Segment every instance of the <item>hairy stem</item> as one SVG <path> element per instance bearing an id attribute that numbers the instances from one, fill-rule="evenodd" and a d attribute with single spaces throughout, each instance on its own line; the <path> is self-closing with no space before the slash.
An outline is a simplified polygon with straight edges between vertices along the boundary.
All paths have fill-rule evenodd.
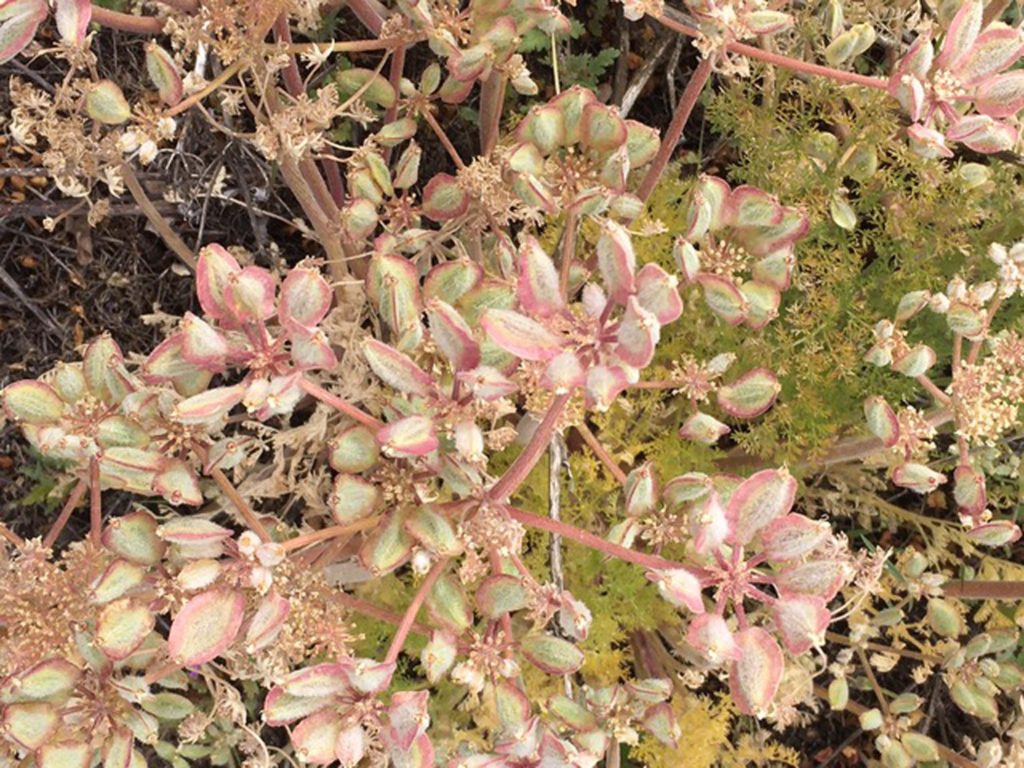
<path id="1" fill-rule="evenodd" d="M 352 610 L 378 620 L 392 624 L 397 626 L 403 620 L 401 615 L 341 591 L 336 591 L 331 599 Z M 429 636 L 431 629 L 413 621 L 408 632 L 424 636 Z"/>
<path id="2" fill-rule="evenodd" d="M 985 328 L 989 329 L 994 318 L 1002 303 L 1002 297 L 997 294 L 995 298 L 989 306 L 986 313 Z M 977 360 L 981 352 L 984 345 L 984 339 L 979 339 L 972 342 L 966 361 L 968 365 L 973 365 Z"/>
<path id="3" fill-rule="evenodd" d="M 190 15 L 196 13 L 199 9 L 199 4 L 197 0 L 158 0 L 161 4 Z"/>
<path id="4" fill-rule="evenodd" d="M 561 295 L 567 299 L 570 273 L 573 257 L 575 256 L 578 224 L 578 214 L 574 211 L 570 211 L 567 216 L 562 240 L 559 285 Z"/>
<path id="5" fill-rule="evenodd" d="M 937 665 L 943 663 L 943 659 L 937 656 L 924 654 L 909 650 L 896 648 L 882 644 L 867 642 L 856 643 L 861 647 L 879 653 L 896 655 L 914 660 Z M 856 645 L 847 637 L 838 633 L 826 632 L 826 638 L 827 640 L 848 646 Z"/>
<path id="6" fill-rule="evenodd" d="M 238 59 L 225 69 L 205 87 L 172 107 L 167 112 L 167 116 L 174 116 L 187 110 L 200 102 L 230 80 L 237 74 L 250 62 L 244 57 Z"/>
<path id="7" fill-rule="evenodd" d="M 620 768 L 621 764 L 621 748 L 618 740 L 613 738 L 609 743 L 607 751 L 606 768 Z"/>
<path id="8" fill-rule="evenodd" d="M 692 75 L 677 106 L 671 122 L 662 139 L 658 151 L 637 191 L 637 196 L 645 202 L 660 180 L 672 156 L 699 97 L 710 77 L 713 66 L 713 58 L 704 58 Z"/>
<path id="9" fill-rule="evenodd" d="M 485 157 L 490 156 L 497 144 L 507 85 L 507 78 L 503 73 L 495 71 L 482 83 L 480 97 L 480 118 L 479 131 L 481 146 L 481 155 Z"/>
<path id="10" fill-rule="evenodd" d="M 296 198 L 317 236 L 317 240 L 326 254 L 330 273 L 334 284 L 336 301 L 341 305 L 345 304 L 348 298 L 346 287 L 350 275 L 347 267 L 348 257 L 344 247 L 339 212 L 322 178 L 311 161 L 298 158 L 285 152 L 279 159 L 279 167 L 286 184 Z M 272 115 L 284 109 L 275 86 L 271 86 L 262 91 L 268 111 Z"/>
<path id="11" fill-rule="evenodd" d="M 420 34 L 410 38 L 393 37 L 328 43 L 290 43 L 280 46 L 285 52 L 293 54 L 337 52 L 364 52 L 378 50 L 393 49 L 397 50 L 405 45 L 426 40 L 426 35 Z"/>
<path id="12" fill-rule="evenodd" d="M 379 35 L 383 28 L 386 10 L 377 3 L 372 0 L 349 0 L 347 5 L 362 23 L 375 35 Z"/>
<path id="13" fill-rule="evenodd" d="M 420 113 L 445 149 L 458 169 L 465 169 L 465 164 L 444 130 L 428 107 L 424 109 Z"/>
<path id="14" fill-rule="evenodd" d="M 174 661 L 169 661 L 155 667 L 144 676 L 144 681 L 147 685 L 151 685 L 179 670 L 182 667 Z"/>
<path id="15" fill-rule="evenodd" d="M 817 467 L 823 469 L 835 464 L 860 460 L 885 449 L 881 440 L 874 437 L 867 438 L 854 438 L 841 441 L 836 444 L 822 457 L 815 459 L 808 459 L 800 463 L 799 467 L 804 469 Z M 953 420 L 953 415 L 950 409 L 943 407 L 930 411 L 926 416 L 926 420 L 933 428 L 937 428 Z"/>
<path id="16" fill-rule="evenodd" d="M 890 715 L 888 701 L 879 684 L 865 652 L 863 648 L 857 647 L 856 652 L 859 660 L 866 674 L 874 694 L 885 717 L 888 719 Z"/>
<path id="17" fill-rule="evenodd" d="M 448 562 L 447 557 L 437 561 L 423 581 L 401 619 L 394 637 L 384 659 L 384 663 L 394 663 L 400 654 L 418 613 L 431 589 L 446 567 Z"/>
<path id="18" fill-rule="evenodd" d="M 395 92 L 399 93 L 405 67 L 407 45 L 397 45 L 392 52 L 388 80 Z M 399 102 L 397 99 L 386 111 L 384 119 L 385 125 L 395 121 L 398 114 Z M 391 162 L 394 147 L 389 146 L 384 148 L 384 157 L 386 164 Z"/>

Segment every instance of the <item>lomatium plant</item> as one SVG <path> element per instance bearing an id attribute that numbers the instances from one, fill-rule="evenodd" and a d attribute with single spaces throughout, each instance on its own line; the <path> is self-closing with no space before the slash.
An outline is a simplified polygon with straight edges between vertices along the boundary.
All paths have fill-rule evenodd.
<path id="1" fill-rule="evenodd" d="M 525 768 L 787 764 L 1022 766 L 1022 624 L 1019 453 L 1024 399 L 1024 255 L 1018 114 L 1024 107 L 1024 43 L 1018 3 L 975 0 L 917 3 L 688 0 L 680 7 L 640 0 L 592 11 L 687 41 L 674 55 L 692 69 L 664 127 L 626 118 L 617 103 L 548 69 L 586 9 L 556 0 L 351 0 L 346 4 L 275 0 L 175 0 L 129 5 L 72 0 L 0 0 L 0 62 L 11 61 L 9 138 L 34 151 L 62 194 L 81 201 L 93 226 L 110 214 L 110 198 L 130 194 L 164 242 L 194 274 L 195 310 L 170 319 L 156 348 L 125 350 L 108 334 L 85 343 L 79 358 L 3 389 L 3 412 L 55 474 L 56 518 L 41 532 L 0 523 L 0 766 L 132 768 L 168 764 Z M 135 172 L 173 151 L 190 119 L 248 144 L 303 213 L 274 262 L 231 242 L 204 242 L 196 254 L 150 201 Z M 700 102 L 718 142 L 741 149 L 669 164 Z M 93 49 L 108 28 L 122 31 L 146 72 L 121 78 Z M 810 429 L 803 421 L 813 388 L 839 392 Z M 46 88 L 26 65 L 42 58 L 65 74 Z M 834 721 L 813 746 L 798 730 L 826 717 Z M 950 732 L 936 711 L 960 711 Z M 549 39 L 548 65 L 532 55 Z"/>

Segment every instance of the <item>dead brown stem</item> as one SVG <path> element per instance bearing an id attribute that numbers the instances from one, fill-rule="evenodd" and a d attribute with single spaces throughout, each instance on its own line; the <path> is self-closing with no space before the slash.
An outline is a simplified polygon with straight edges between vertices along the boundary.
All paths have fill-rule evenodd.
<path id="1" fill-rule="evenodd" d="M 956 580 L 947 582 L 943 586 L 943 591 L 946 596 L 965 599 L 984 599 L 1004 601 L 1013 601 L 1024 600 L 1024 581 L 1013 581 L 985 580 L 963 581 Z"/>
<path id="2" fill-rule="evenodd" d="M 121 163 L 121 170 L 122 177 L 131 195 L 150 223 L 167 245 L 188 267 L 194 271 L 196 267 L 196 256 L 184 241 L 177 234 L 166 219 L 149 199 L 137 177 L 128 163 Z"/>

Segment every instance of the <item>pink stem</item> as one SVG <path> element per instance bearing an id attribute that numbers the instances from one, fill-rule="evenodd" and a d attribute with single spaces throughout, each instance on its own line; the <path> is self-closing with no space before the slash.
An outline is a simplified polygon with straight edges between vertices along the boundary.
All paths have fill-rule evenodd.
<path id="1" fill-rule="evenodd" d="M 90 488 L 90 541 L 97 548 L 101 546 L 102 521 L 102 508 L 100 478 L 100 469 L 99 460 L 94 456 L 90 460 L 90 478 L 89 482 Z"/>
<path id="2" fill-rule="evenodd" d="M 672 156 L 699 97 L 710 77 L 713 66 L 713 56 L 702 60 L 692 75 L 682 95 L 670 124 L 663 137 L 657 153 L 637 192 L 637 196 L 645 202 L 662 176 L 668 163 Z"/>
<path id="3" fill-rule="evenodd" d="M 500 616 L 500 622 L 503 633 L 504 631 L 506 642 L 512 638 L 513 633 L 510 612 L 506 612 Z M 492 548 L 489 553 L 489 557 L 492 569 L 492 573 L 496 575 L 502 575 L 502 570 L 501 559 L 496 550 Z M 521 559 L 516 568 L 522 565 Z M 530 572 L 526 571 L 527 575 Z"/>
<path id="4" fill-rule="evenodd" d="M 429 106 L 420 113 L 445 149 L 458 169 L 463 169 L 466 167 L 457 150 L 433 114 Z"/>
<path id="5" fill-rule="evenodd" d="M 2 538 L 12 545 L 20 549 L 26 544 L 25 540 L 20 536 L 2 523 L 0 523 L 0 538 Z"/>
<path id="6" fill-rule="evenodd" d="M 985 324 L 986 330 L 990 327 L 995 315 L 1000 307 L 1002 302 L 1002 297 L 998 296 L 995 299 L 990 305 L 987 312 Z M 970 365 L 974 364 L 979 356 L 983 346 L 983 340 L 980 339 L 973 342 L 969 351 L 966 362 Z"/>
<path id="7" fill-rule="evenodd" d="M 822 457 L 801 462 L 798 467 L 805 468 L 818 466 L 827 467 L 841 463 L 863 459 L 885 449 L 880 439 L 873 437 L 840 441 Z M 932 427 L 937 428 L 953 420 L 953 412 L 944 406 L 933 410 L 926 414 L 926 420 Z"/>
<path id="8" fill-rule="evenodd" d="M 73 511 L 83 497 L 88 486 L 88 482 L 83 479 L 78 481 L 65 503 L 57 519 L 46 536 L 43 541 L 43 547 L 48 548 L 52 547 L 61 532 L 65 526 Z"/>
<path id="9" fill-rule="evenodd" d="M 944 405 L 950 405 L 952 401 L 950 397 L 944 392 L 925 374 L 921 374 L 915 378 L 921 386 L 938 402 Z"/>
<path id="10" fill-rule="evenodd" d="M 882 90 L 888 90 L 888 80 L 856 74 L 806 62 L 779 54 L 768 52 L 753 46 L 733 41 L 725 46 L 728 51 L 766 62 L 790 70 L 825 77 L 841 83 L 860 85 Z M 660 16 L 656 19 L 666 27 L 691 37 L 697 37 L 701 34 L 694 28 L 666 16 Z"/>
<path id="11" fill-rule="evenodd" d="M 384 426 L 383 422 L 369 415 L 335 395 L 329 392 L 313 382 L 303 378 L 300 385 L 305 392 L 315 398 L 335 408 L 344 414 L 364 425 L 379 431 Z"/>
<path id="12" fill-rule="evenodd" d="M 362 23 L 374 34 L 379 36 L 382 30 L 385 19 L 380 10 L 380 5 L 369 0 L 350 0 L 348 6 Z"/>
<path id="13" fill-rule="evenodd" d="M 1024 600 L 1024 581 L 951 581 L 944 584 L 942 588 L 944 596 L 968 599 L 982 599 L 1008 601 L 1019 601 Z"/>
<path id="14" fill-rule="evenodd" d="M 655 570 L 677 569 L 686 567 L 681 564 L 658 556 L 642 553 L 610 542 L 594 534 L 566 523 L 541 516 L 513 507 L 509 506 L 505 508 L 508 515 L 524 525 L 569 539 L 590 548 L 620 559 Z M 686 569 L 694 573 L 693 568 Z"/>
<path id="15" fill-rule="evenodd" d="M 389 74 L 389 83 L 398 94 L 405 66 L 406 52 L 406 46 L 400 45 L 393 50 Z M 399 103 L 397 99 L 387 110 L 384 119 L 384 123 L 388 124 L 396 120 L 398 112 Z M 384 149 L 384 153 L 385 161 L 390 163 L 393 151 L 393 147 L 389 146 Z"/>
<path id="16" fill-rule="evenodd" d="M 344 193 L 338 165 L 333 159 L 324 159 L 321 163 L 334 204 L 340 207 L 344 202 Z M 289 54 L 289 62 L 283 71 L 283 77 L 286 88 L 292 97 L 297 98 L 304 92 L 304 87 L 294 54 Z M 274 21 L 274 32 L 276 40 L 287 45 L 291 45 L 293 41 L 286 14 L 282 14 Z M 327 152 L 332 152 L 328 147 Z"/>
<path id="17" fill-rule="evenodd" d="M 505 98 L 507 79 L 504 73 L 498 72 L 492 72 L 482 85 L 480 95 L 480 121 L 479 129 L 481 144 L 481 156 L 488 157 L 492 153 L 497 143 L 500 130 L 501 119 Z"/>
<path id="18" fill-rule="evenodd" d="M 538 587 L 538 583 L 536 579 L 523 562 L 519 555 L 511 552 L 510 559 L 513 564 L 523 577 L 526 580 L 534 587 Z"/>
<path id="19" fill-rule="evenodd" d="M 449 559 L 445 558 L 437 561 L 420 586 L 412 601 L 402 617 L 383 663 L 392 663 L 396 661 L 403 648 L 408 635 L 412 628 L 416 618 L 431 589 L 447 565 Z"/>
<path id="20" fill-rule="evenodd" d="M 653 380 L 649 381 L 642 381 L 629 385 L 629 389 L 646 390 L 677 389 L 681 387 L 681 383 L 677 381 L 665 380 Z"/>
<path id="21" fill-rule="evenodd" d="M 381 621 L 397 626 L 403 618 L 398 614 L 344 592 L 336 591 L 333 595 L 332 599 L 349 609 Z M 414 622 L 410 626 L 410 632 L 425 636 L 430 635 L 430 629 Z"/>
<path id="22" fill-rule="evenodd" d="M 164 26 L 164 20 L 155 17 L 141 16 L 136 16 L 107 9 L 93 4 L 91 12 L 91 21 L 103 26 L 131 33 L 149 35 L 161 34 Z"/>
<path id="23" fill-rule="evenodd" d="M 749 585 L 747 589 L 747 594 L 754 599 L 769 605 L 773 605 L 777 602 L 777 599 L 757 588 Z"/>
<path id="24" fill-rule="evenodd" d="M 576 426 L 577 432 L 581 435 L 588 446 L 620 485 L 625 485 L 628 479 L 626 473 L 621 469 L 608 452 L 598 438 L 586 425 L 582 423 Z"/>
<path id="25" fill-rule="evenodd" d="M 505 501 L 519 487 L 539 460 L 549 443 L 561 415 L 570 398 L 568 393 L 556 397 L 552 402 L 544 418 L 535 431 L 528 444 L 502 477 L 492 486 L 487 495 L 493 501 Z"/>
<path id="26" fill-rule="evenodd" d="M 186 14 L 194 14 L 198 11 L 199 7 L 197 0 L 157 0 L 162 4 Z"/>

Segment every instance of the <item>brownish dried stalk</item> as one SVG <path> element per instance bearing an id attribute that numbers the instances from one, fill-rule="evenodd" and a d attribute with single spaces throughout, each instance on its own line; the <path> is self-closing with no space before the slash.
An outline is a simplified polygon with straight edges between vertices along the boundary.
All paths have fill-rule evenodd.
<path id="1" fill-rule="evenodd" d="M 120 167 L 121 175 L 129 192 L 150 223 L 166 244 L 193 272 L 196 266 L 196 256 L 188 246 L 175 231 L 164 216 L 150 200 L 131 167 L 127 162 L 123 162 Z"/>

